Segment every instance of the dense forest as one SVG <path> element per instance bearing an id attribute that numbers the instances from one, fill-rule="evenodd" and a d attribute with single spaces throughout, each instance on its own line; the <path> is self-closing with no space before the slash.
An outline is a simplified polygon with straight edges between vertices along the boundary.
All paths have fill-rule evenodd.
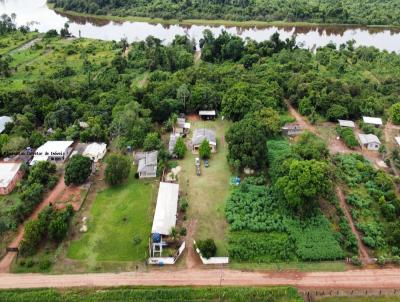
<path id="1" fill-rule="evenodd" d="M 111 14 L 118 16 L 135 16 L 171 19 L 222 19 L 240 21 L 252 20 L 265 21 L 307 22 L 324 23 L 387 25 L 400 25 L 400 3 L 395 0 L 270 0 L 151 0 L 147 1 L 141 0 L 47 0 L 51 3 L 55 3 L 55 7 L 85 13 L 101 15 Z"/>

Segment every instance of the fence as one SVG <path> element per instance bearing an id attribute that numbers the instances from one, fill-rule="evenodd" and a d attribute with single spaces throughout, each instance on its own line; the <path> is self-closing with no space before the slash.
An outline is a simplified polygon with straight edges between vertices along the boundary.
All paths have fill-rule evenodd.
<path id="1" fill-rule="evenodd" d="M 203 264 L 208 265 L 225 264 L 229 264 L 229 257 L 212 257 L 208 259 L 202 257 L 200 250 L 196 247 L 196 251 L 198 254 Z M 196 242 L 194 239 L 193 244 L 194 242 L 194 246 L 196 246 Z"/>
<path id="2" fill-rule="evenodd" d="M 171 265 L 175 264 L 184 251 L 186 247 L 186 243 L 184 241 L 174 256 L 175 257 L 151 257 L 148 259 L 148 263 L 151 265 Z"/>

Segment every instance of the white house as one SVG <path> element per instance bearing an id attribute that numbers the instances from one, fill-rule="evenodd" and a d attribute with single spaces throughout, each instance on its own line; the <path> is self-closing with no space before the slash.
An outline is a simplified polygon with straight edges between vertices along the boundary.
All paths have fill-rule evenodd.
<path id="1" fill-rule="evenodd" d="M 6 124 L 14 122 L 12 121 L 14 120 L 10 117 L 8 116 L 1 116 L 0 119 L 0 133 L 2 133 L 4 131 Z"/>
<path id="2" fill-rule="evenodd" d="M 355 128 L 355 123 L 353 121 L 347 120 L 338 120 L 339 124 L 340 127 L 344 127 Z"/>
<path id="3" fill-rule="evenodd" d="M 83 152 L 82 155 L 90 158 L 95 162 L 97 162 L 102 159 L 103 159 L 107 151 L 107 145 L 104 143 L 92 143 L 87 146 Z"/>
<path id="4" fill-rule="evenodd" d="M 381 145 L 381 143 L 379 139 L 376 135 L 370 134 L 358 134 L 361 145 L 363 147 L 373 151 L 378 151 Z"/>
<path id="5" fill-rule="evenodd" d="M 374 127 L 379 127 L 383 125 L 383 123 L 381 118 L 374 117 L 370 117 L 364 116 L 363 118 L 363 122 L 366 124 L 370 124 L 376 126 Z"/>
<path id="6" fill-rule="evenodd" d="M 201 144 L 206 139 L 209 143 L 211 148 L 211 152 L 214 153 L 217 151 L 217 144 L 215 131 L 206 128 L 202 128 L 200 129 L 195 129 L 193 133 L 192 142 L 192 149 L 195 153 L 196 152 L 198 151 Z"/>
<path id="7" fill-rule="evenodd" d="M 38 148 L 35 152 L 34 157 L 32 160 L 30 165 L 34 165 L 36 162 L 43 161 L 55 161 L 55 162 L 59 161 L 64 162 L 68 157 L 71 153 L 73 149 L 72 147 L 73 141 L 48 141 L 43 145 Z"/>

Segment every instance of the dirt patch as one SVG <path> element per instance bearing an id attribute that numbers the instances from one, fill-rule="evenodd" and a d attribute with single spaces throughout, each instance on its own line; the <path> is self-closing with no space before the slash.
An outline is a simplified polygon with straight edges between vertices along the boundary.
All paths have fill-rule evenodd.
<path id="1" fill-rule="evenodd" d="M 201 121 L 201 117 L 199 115 L 195 114 L 189 114 L 191 115 L 187 115 L 186 118 L 189 122 L 192 122 Z"/>

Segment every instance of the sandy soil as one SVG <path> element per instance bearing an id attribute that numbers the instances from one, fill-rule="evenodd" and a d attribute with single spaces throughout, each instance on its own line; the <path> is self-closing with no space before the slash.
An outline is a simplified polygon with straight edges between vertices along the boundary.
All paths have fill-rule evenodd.
<path id="1" fill-rule="evenodd" d="M 109 273 L 57 275 L 27 274 L 0 274 L 0 288 L 40 288 L 44 287 L 55 288 L 82 287 L 105 287 L 142 285 L 147 286 L 246 286 L 268 286 L 285 285 L 294 286 L 301 289 L 321 288 L 328 289 L 391 289 L 400 287 L 400 269 L 364 270 L 357 270 L 342 272 L 297 273 L 287 272 L 283 273 L 252 272 L 236 271 L 228 269 L 223 270 L 219 269 L 186 269 L 175 271 L 157 270 L 146 273 L 131 272 L 127 273 Z"/>

